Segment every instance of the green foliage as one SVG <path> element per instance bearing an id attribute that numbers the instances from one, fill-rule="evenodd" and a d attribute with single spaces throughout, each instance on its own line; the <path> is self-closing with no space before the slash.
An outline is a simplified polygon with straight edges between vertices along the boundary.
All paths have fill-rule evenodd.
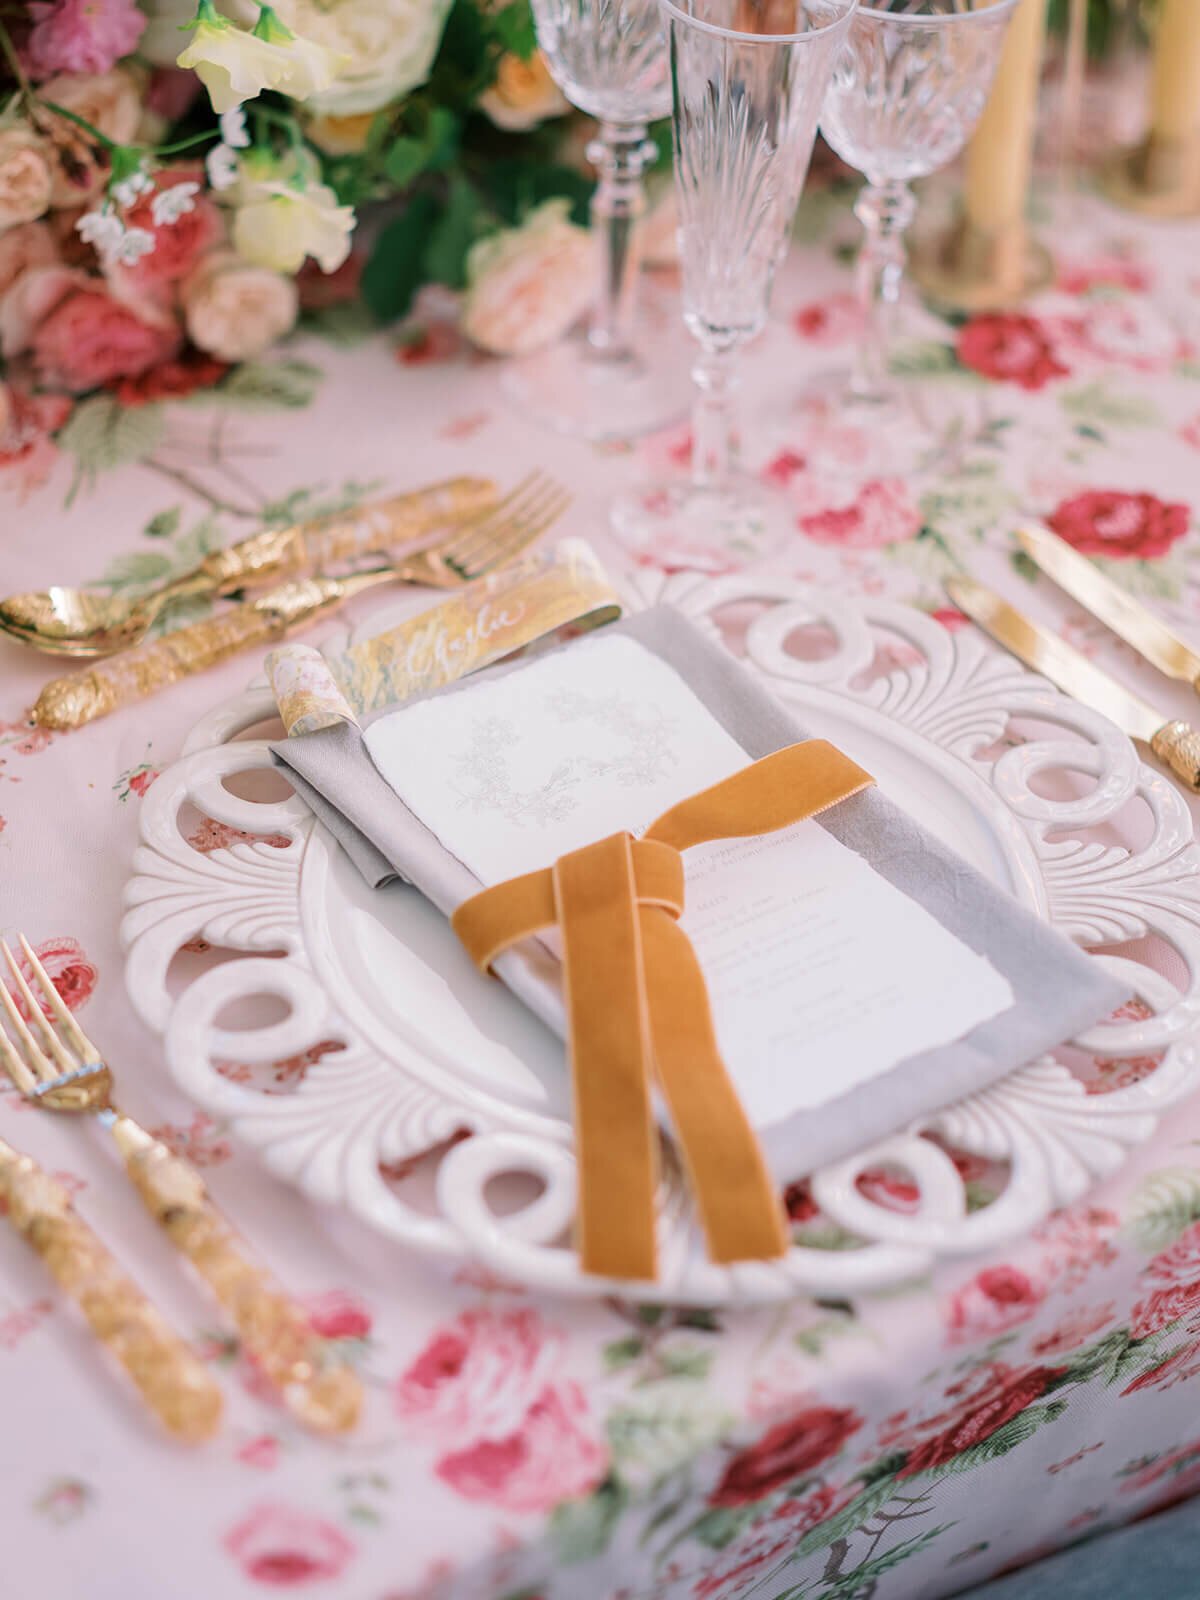
<path id="1" fill-rule="evenodd" d="M 157 513 L 150 518 L 143 530 L 144 536 L 151 538 L 171 538 L 178 530 L 182 516 L 182 506 L 177 504 L 164 511 Z"/>
<path id="2" fill-rule="evenodd" d="M 828 1548 L 840 1539 L 847 1538 L 863 1523 L 891 1499 L 895 1491 L 895 1477 L 889 1472 L 867 1484 L 841 1511 L 808 1531 L 797 1544 L 793 1553 L 793 1559 L 801 1559 L 817 1551 Z"/>
<path id="3" fill-rule="evenodd" d="M 390 322 L 406 314 L 425 275 L 425 255 L 438 207 L 433 194 L 423 191 L 415 194 L 402 214 L 384 227 L 379 235 L 373 252 L 363 271 L 361 289 L 367 305 L 380 322 Z"/>
<path id="4" fill-rule="evenodd" d="M 567 1565 L 593 1559 L 605 1551 L 628 1500 L 627 1492 L 618 1479 L 610 1476 L 585 1499 L 561 1504 L 551 1514 L 549 1532 L 552 1548 L 559 1563 Z"/>
<path id="5" fill-rule="evenodd" d="M 1167 1248 L 1200 1216 L 1200 1172 L 1190 1168 L 1175 1167 L 1158 1170 L 1144 1178 L 1134 1191 L 1129 1202 L 1126 1230 L 1141 1248 L 1151 1253 Z"/>
<path id="6" fill-rule="evenodd" d="M 721 1549 L 728 1545 L 756 1515 L 760 1508 L 755 1504 L 751 1504 L 735 1507 L 715 1507 L 708 1510 L 690 1525 L 689 1534 L 697 1542 L 711 1549 Z"/>
<path id="7" fill-rule="evenodd" d="M 462 289 L 466 282 L 465 262 L 468 252 L 480 232 L 482 204 L 479 192 L 466 178 L 456 174 L 451 180 L 445 207 L 430 232 L 424 255 L 424 266 L 428 278 L 452 289 Z"/>
<path id="8" fill-rule="evenodd" d="M 1063 412 L 1076 423 L 1077 431 L 1094 430 L 1105 425 L 1116 427 L 1153 427 L 1162 425 L 1161 414 L 1155 404 L 1144 396 L 1111 386 L 1107 380 L 1099 379 L 1078 388 L 1064 392 L 1059 396 Z M 1090 431 L 1085 436 L 1103 439 L 1103 433 Z"/>
<path id="9" fill-rule="evenodd" d="M 529 60 L 537 49 L 536 31 L 531 10 L 527 0 L 513 0 L 513 2 L 495 11 L 491 18 L 493 28 L 504 49 L 524 60 Z"/>
<path id="10" fill-rule="evenodd" d="M 154 452 L 162 437 L 165 422 L 163 405 L 156 404 L 126 409 L 110 394 L 97 394 L 79 404 L 56 438 L 60 448 L 75 458 L 75 476 L 68 497 L 69 505 L 84 484 L 90 484 L 98 473 L 143 460 Z"/>
<path id="11" fill-rule="evenodd" d="M 489 167 L 484 176 L 487 195 L 500 220 L 507 224 L 515 224 L 547 199 L 564 196 L 572 201 L 571 219 L 581 225 L 586 225 L 593 186 L 589 178 L 572 168 L 554 164 L 532 165 L 523 159 L 499 160 Z"/>
<path id="12" fill-rule="evenodd" d="M 203 391 L 194 399 L 196 404 L 219 404 L 242 411 L 299 410 L 311 405 L 324 374 L 319 367 L 299 359 L 283 359 L 271 361 L 250 361 L 242 363 L 215 389 Z"/>

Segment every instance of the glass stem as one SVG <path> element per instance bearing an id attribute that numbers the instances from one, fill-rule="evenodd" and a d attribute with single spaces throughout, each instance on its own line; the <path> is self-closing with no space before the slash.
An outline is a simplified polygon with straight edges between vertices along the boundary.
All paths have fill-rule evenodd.
<path id="1" fill-rule="evenodd" d="M 642 174 L 658 153 L 655 144 L 646 138 L 645 124 L 620 125 L 602 122 L 599 137 L 587 146 L 588 159 L 597 167 L 599 176 L 591 203 L 591 224 L 601 255 L 601 284 L 599 298 L 592 315 L 587 336 L 591 354 L 600 359 L 618 361 L 633 357 L 632 331 L 640 252 L 638 225 L 646 207 Z"/>
<path id="2" fill-rule="evenodd" d="M 738 451 L 737 427 L 737 391 L 740 385 L 735 349 L 705 349 L 691 372 L 697 392 L 693 411 L 691 472 L 693 485 L 700 489 L 719 491 L 728 487 L 736 466 Z"/>
<path id="3" fill-rule="evenodd" d="M 866 233 L 856 266 L 856 287 L 862 319 L 855 372 L 850 389 L 857 398 L 872 400 L 885 399 L 889 390 L 889 362 L 894 310 L 898 302 L 906 260 L 904 234 L 916 212 L 916 201 L 907 185 L 897 181 L 875 184 L 868 183 L 861 191 L 853 209 Z"/>

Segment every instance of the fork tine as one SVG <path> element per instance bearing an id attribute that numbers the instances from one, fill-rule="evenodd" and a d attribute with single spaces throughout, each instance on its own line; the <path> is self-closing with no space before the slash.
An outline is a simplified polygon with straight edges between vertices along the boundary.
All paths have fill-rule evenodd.
<path id="1" fill-rule="evenodd" d="M 451 538 L 434 546 L 440 555 L 455 558 L 459 550 L 468 546 L 479 532 L 497 525 L 504 525 L 522 499 L 540 480 L 541 474 L 535 470 L 524 478 L 504 497 L 474 514 L 458 525 Z"/>
<path id="2" fill-rule="evenodd" d="M 477 519 L 460 533 L 446 548 L 452 556 L 460 558 L 482 539 L 490 538 L 526 514 L 554 485 L 551 479 L 536 471 L 523 478 L 514 491 L 487 516 Z"/>
<path id="3" fill-rule="evenodd" d="M 0 947 L 23 999 L 48 1051 L 61 1072 L 73 1072 L 78 1064 L 66 1050 L 46 1019 L 37 1000 L 19 967 L 7 942 L 0 940 Z M 32 1045 L 34 1053 L 29 1063 L 45 1078 L 57 1076 L 46 1057 L 35 1044 L 27 1027 L 24 1031 L 27 1047 Z"/>
<path id="4" fill-rule="evenodd" d="M 4 1030 L 0 1027 L 0 1061 L 21 1093 L 28 1095 L 36 1093 L 39 1077 L 54 1077 L 50 1063 L 41 1052 L 19 1012 L 7 986 L 0 982 L 0 1003 L 24 1050 L 25 1060 L 21 1059 Z"/>
<path id="5" fill-rule="evenodd" d="M 19 932 L 18 937 L 23 952 L 45 995 L 46 999 L 70 1045 L 83 1064 L 101 1064 L 102 1059 L 95 1047 L 79 1025 L 46 972 L 43 965 L 24 934 Z"/>
<path id="6" fill-rule="evenodd" d="M 471 578 L 494 564 L 499 557 L 509 556 L 528 543 L 560 516 L 570 503 L 571 495 L 548 480 L 539 489 L 539 493 L 502 527 L 488 531 L 486 536 L 476 538 L 468 548 L 455 554 L 451 564 Z"/>

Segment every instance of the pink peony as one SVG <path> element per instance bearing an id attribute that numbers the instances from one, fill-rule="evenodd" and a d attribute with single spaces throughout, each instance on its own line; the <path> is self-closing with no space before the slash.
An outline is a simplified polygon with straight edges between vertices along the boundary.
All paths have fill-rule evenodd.
<path id="1" fill-rule="evenodd" d="M 178 329 L 152 326 L 108 294 L 98 289 L 81 289 L 64 299 L 37 329 L 32 342 L 34 365 L 42 382 L 79 394 L 116 378 L 139 374 L 175 355 L 182 341 Z"/>
<path id="2" fill-rule="evenodd" d="M 507 1440 L 516 1434 L 531 1407 L 544 1392 L 561 1357 L 562 1334 L 547 1332 L 534 1309 L 469 1310 L 438 1330 L 397 1381 L 394 1392 L 395 1407 L 409 1434 L 448 1440 Z"/>
<path id="3" fill-rule="evenodd" d="M 134 0 L 32 0 L 27 9 L 34 22 L 26 47 L 25 64 L 31 76 L 40 81 L 59 73 L 100 74 L 109 71 L 119 59 L 134 51 L 147 22 Z"/>
<path id="4" fill-rule="evenodd" d="M 586 1495 L 604 1477 L 608 1464 L 608 1450 L 591 1424 L 587 1401 L 578 1384 L 547 1387 L 512 1432 L 505 1437 L 479 1438 L 473 1444 L 442 1457 L 435 1466 L 436 1475 L 464 1498 L 488 1503 L 511 1512 L 544 1512 L 562 1501 Z"/>
<path id="5" fill-rule="evenodd" d="M 258 1503 L 225 1537 L 224 1546 L 249 1579 L 269 1586 L 288 1587 L 339 1578 L 354 1553 L 354 1546 L 335 1526 L 315 1516 L 275 1503 Z"/>
<path id="6" fill-rule="evenodd" d="M 948 1322 L 949 1340 L 954 1343 L 991 1338 L 1029 1319 L 1044 1299 L 1046 1291 L 1024 1272 L 1012 1266 L 1004 1265 L 982 1270 L 955 1294 L 950 1303 Z"/>
<path id="7" fill-rule="evenodd" d="M 921 530 L 921 514 L 912 501 L 904 481 L 898 478 L 872 479 L 862 485 L 855 499 L 846 506 L 833 506 L 800 515 L 797 526 L 805 536 L 818 543 L 856 549 L 874 549 L 913 538 Z"/>

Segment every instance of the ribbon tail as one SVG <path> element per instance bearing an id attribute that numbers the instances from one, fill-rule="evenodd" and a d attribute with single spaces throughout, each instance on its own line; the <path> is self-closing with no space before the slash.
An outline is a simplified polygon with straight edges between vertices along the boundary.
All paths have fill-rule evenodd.
<path id="1" fill-rule="evenodd" d="M 563 941 L 564 979 L 567 1003 L 578 1170 L 577 1242 L 584 1271 L 606 1277 L 652 1280 L 656 1279 L 655 1194 L 657 1183 L 657 1138 L 651 1098 L 651 1047 L 631 844 L 628 834 L 619 834 L 559 859 L 554 868 L 554 889 Z"/>
<path id="2" fill-rule="evenodd" d="M 715 1037 L 705 979 L 687 935 L 666 910 L 644 905 L 640 911 L 643 963 L 657 1073 L 686 1165 L 706 1236 L 710 1258 L 716 1263 L 775 1259 L 788 1253 L 789 1240 L 782 1203 L 765 1163 L 760 1146 L 722 1060 Z"/>

